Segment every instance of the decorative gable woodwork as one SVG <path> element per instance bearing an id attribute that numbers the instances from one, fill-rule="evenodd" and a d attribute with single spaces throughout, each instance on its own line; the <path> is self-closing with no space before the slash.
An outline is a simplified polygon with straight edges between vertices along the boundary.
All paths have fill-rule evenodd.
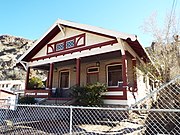
<path id="1" fill-rule="evenodd" d="M 75 36 L 65 39 L 55 42 L 51 43 L 47 45 L 47 54 L 51 54 L 53 53 L 60 52 L 71 49 L 76 48 L 81 46 L 85 46 L 85 33 Z"/>

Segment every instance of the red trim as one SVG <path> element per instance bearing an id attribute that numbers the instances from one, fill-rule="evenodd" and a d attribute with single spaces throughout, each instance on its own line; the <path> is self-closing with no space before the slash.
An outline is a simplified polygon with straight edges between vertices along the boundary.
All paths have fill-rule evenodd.
<path id="1" fill-rule="evenodd" d="M 54 64 L 55 63 L 50 63 L 49 76 L 49 89 L 52 89 L 53 78 Z"/>
<path id="2" fill-rule="evenodd" d="M 24 57 L 22 61 L 30 61 L 32 57 L 33 58 L 47 43 L 57 35 L 60 31 L 59 27 L 57 26 L 55 27 L 41 40 L 33 49 L 34 50 L 32 50 Z"/>
<path id="3" fill-rule="evenodd" d="M 138 41 L 138 40 L 133 41 L 129 38 L 125 39 L 127 40 L 123 40 L 126 41 L 129 45 L 136 53 L 140 58 L 143 58 L 144 62 L 149 61 L 150 61 L 148 56 L 147 55 L 145 51 Z"/>
<path id="4" fill-rule="evenodd" d="M 80 58 L 77 58 L 76 61 L 76 85 L 80 86 L 80 64 L 81 66 Z"/>
<path id="5" fill-rule="evenodd" d="M 25 88 L 26 89 L 28 89 L 29 80 L 30 68 L 29 66 L 27 69 L 26 75 Z"/>
<path id="6" fill-rule="evenodd" d="M 49 88 L 49 70 L 47 74 L 46 84 L 46 88 Z"/>
<path id="7" fill-rule="evenodd" d="M 58 52 L 44 56 L 36 58 L 31 59 L 31 61 L 43 60 L 44 59 L 52 57 L 56 57 L 61 55 L 70 54 L 71 52 L 71 54 L 75 52 L 80 52 L 84 50 L 90 50 L 91 49 L 100 47 L 113 44 L 117 43 L 117 40 L 113 40 L 105 42 L 104 42 L 92 45 L 81 47 L 67 50 L 60 52 Z"/>
<path id="8" fill-rule="evenodd" d="M 107 99 L 116 100 L 126 100 L 128 99 L 124 96 L 103 96 L 103 99 Z"/>
<path id="9" fill-rule="evenodd" d="M 54 48 L 52 43 L 51 45 L 47 45 L 46 55 L 47 54 L 55 52 L 55 46 Z M 48 52 L 49 50 L 50 47 L 52 50 L 52 52 Z"/>
<path id="10" fill-rule="evenodd" d="M 121 100 L 127 100 L 127 92 L 126 88 L 122 88 L 122 89 L 119 88 L 120 91 L 123 91 L 123 95 L 121 96 L 113 96 L 107 95 L 103 96 L 104 99 L 108 99 Z"/>
<path id="11" fill-rule="evenodd" d="M 65 39 L 51 43 L 47 45 L 47 54 L 52 54 L 53 53 L 60 52 L 71 49 L 76 48 L 81 46 L 85 46 L 85 33 L 83 34 L 82 34 L 75 36 Z M 70 41 L 73 40 L 74 42 L 74 46 L 70 48 L 68 48 L 67 49 L 66 44 L 69 40 Z M 57 51 L 56 48 L 57 44 L 60 44 L 61 42 L 64 46 L 64 49 L 62 50 Z M 79 41 L 82 37 L 84 40 L 83 39 L 84 42 L 82 44 L 78 45 L 77 45 Z M 48 52 L 49 48 L 48 50 L 49 47 L 52 48 L 53 51 L 52 52 Z"/>
<path id="12" fill-rule="evenodd" d="M 123 91 L 123 88 L 117 87 L 108 87 L 108 89 L 107 87 L 108 91 Z"/>
<path id="13" fill-rule="evenodd" d="M 38 98 L 46 98 L 50 97 L 51 91 L 52 90 L 25 90 L 25 95 L 28 93 L 35 93 L 35 95 L 26 95 L 28 96 Z M 37 93 L 48 93 L 48 95 L 37 95 Z"/>

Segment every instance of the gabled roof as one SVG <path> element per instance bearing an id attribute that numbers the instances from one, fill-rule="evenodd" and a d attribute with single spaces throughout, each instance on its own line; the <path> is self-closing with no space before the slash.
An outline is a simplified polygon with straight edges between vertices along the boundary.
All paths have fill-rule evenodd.
<path id="1" fill-rule="evenodd" d="M 77 23 L 69 21 L 58 19 L 49 29 L 45 34 L 30 47 L 23 55 L 19 58 L 17 63 L 19 63 L 21 61 L 29 61 L 31 57 L 32 57 L 43 47 L 57 34 L 62 30 L 59 28 L 59 24 L 61 26 L 73 28 L 89 32 L 107 36 L 114 38 L 119 38 L 124 40 L 127 41 L 132 44 L 131 46 L 136 53 L 140 55 L 140 57 L 146 56 L 144 57 L 148 58 L 146 53 L 145 52 L 144 48 L 141 46 L 137 39 L 137 36 L 135 35 L 123 33 L 115 31 L 104 29 L 99 27 L 82 24 Z"/>

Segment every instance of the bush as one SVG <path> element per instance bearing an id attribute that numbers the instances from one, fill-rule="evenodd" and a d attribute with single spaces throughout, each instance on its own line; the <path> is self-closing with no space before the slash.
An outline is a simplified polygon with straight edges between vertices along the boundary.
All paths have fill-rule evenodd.
<path id="1" fill-rule="evenodd" d="M 89 85 L 80 87 L 81 86 L 75 86 L 71 88 L 71 89 L 73 93 L 73 97 L 77 99 L 77 103 L 76 104 L 80 105 L 87 106 L 102 105 L 103 104 L 102 99 L 103 94 L 106 90 L 107 91 L 106 85 L 100 83 L 96 83 L 96 84 Z"/>
<path id="2" fill-rule="evenodd" d="M 24 96 L 26 97 L 22 97 L 18 100 L 18 104 L 35 104 L 36 102 L 35 98 L 34 97 Z"/>

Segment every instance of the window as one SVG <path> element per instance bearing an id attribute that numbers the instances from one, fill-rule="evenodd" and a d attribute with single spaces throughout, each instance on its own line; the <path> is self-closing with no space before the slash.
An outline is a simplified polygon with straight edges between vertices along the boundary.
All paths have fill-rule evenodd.
<path id="1" fill-rule="evenodd" d="M 99 76 L 98 78 L 99 74 L 99 68 L 97 67 L 90 67 L 92 68 L 88 68 L 87 73 L 87 84 L 93 84 L 99 81 Z"/>
<path id="2" fill-rule="evenodd" d="M 60 43 L 56 44 L 56 51 L 59 51 L 64 50 L 64 43 Z"/>
<path id="3" fill-rule="evenodd" d="M 71 41 L 67 41 L 66 44 L 66 48 L 68 49 L 74 47 L 74 40 L 69 40 Z"/>
<path id="4" fill-rule="evenodd" d="M 61 72 L 60 73 L 60 88 L 69 88 L 69 71 L 63 71 Z"/>
<path id="5" fill-rule="evenodd" d="M 107 80 L 108 86 L 119 86 L 122 82 L 122 65 L 118 64 L 119 65 L 109 65 L 107 68 Z"/>

